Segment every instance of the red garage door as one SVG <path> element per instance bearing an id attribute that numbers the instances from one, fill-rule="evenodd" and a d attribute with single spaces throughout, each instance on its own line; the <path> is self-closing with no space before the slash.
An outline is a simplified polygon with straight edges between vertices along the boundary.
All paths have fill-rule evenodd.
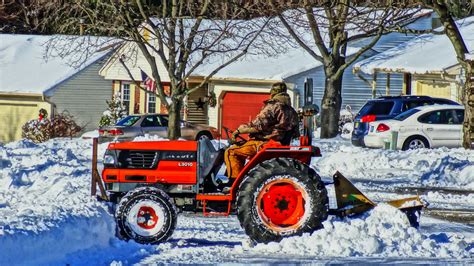
<path id="1" fill-rule="evenodd" d="M 222 121 L 221 125 L 230 129 L 233 130 L 237 129 L 239 125 L 250 122 L 255 116 L 259 113 L 263 106 L 263 101 L 269 99 L 270 95 L 269 93 L 255 93 L 233 92 L 226 92 L 223 98 L 222 105 Z M 226 135 L 223 130 L 222 135 L 225 139 Z"/>

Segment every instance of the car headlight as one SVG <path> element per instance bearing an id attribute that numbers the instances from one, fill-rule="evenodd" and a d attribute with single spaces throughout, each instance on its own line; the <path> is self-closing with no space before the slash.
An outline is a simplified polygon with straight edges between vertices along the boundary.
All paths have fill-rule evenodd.
<path id="1" fill-rule="evenodd" d="M 114 156 L 111 154 L 105 154 L 104 156 L 103 163 L 109 165 L 114 165 L 115 163 L 115 156 Z"/>

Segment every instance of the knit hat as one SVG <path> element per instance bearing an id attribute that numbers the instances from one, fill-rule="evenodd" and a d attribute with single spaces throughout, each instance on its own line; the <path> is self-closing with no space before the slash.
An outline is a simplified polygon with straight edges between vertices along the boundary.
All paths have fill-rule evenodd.
<path id="1" fill-rule="evenodd" d="M 273 84 L 270 92 L 272 97 L 277 94 L 285 92 L 287 92 L 287 87 L 285 83 L 283 82 L 278 82 Z"/>

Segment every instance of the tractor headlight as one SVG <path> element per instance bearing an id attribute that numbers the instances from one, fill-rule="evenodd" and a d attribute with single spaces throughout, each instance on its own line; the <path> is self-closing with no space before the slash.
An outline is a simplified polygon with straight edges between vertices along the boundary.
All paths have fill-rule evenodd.
<path id="1" fill-rule="evenodd" d="M 107 150 L 105 154 L 104 153 L 103 162 L 104 166 L 109 167 L 115 167 L 116 161 L 115 151 Z"/>
<path id="2" fill-rule="evenodd" d="M 110 154 L 106 154 L 104 157 L 103 163 L 105 164 L 114 165 L 115 163 L 115 158 L 114 156 Z"/>

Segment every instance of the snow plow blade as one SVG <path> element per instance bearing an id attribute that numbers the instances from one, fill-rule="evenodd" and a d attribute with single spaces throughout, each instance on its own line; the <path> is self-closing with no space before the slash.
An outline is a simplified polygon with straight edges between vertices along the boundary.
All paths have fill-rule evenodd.
<path id="1" fill-rule="evenodd" d="M 339 172 L 336 172 L 333 176 L 336 197 L 337 205 L 337 209 L 330 210 L 330 213 L 340 217 L 351 216 L 364 213 L 378 205 L 369 199 L 346 178 Z M 405 213 L 411 225 L 415 227 L 419 227 L 419 219 L 422 209 L 425 205 L 418 196 L 412 197 L 383 202 L 397 208 L 404 213 Z"/>

